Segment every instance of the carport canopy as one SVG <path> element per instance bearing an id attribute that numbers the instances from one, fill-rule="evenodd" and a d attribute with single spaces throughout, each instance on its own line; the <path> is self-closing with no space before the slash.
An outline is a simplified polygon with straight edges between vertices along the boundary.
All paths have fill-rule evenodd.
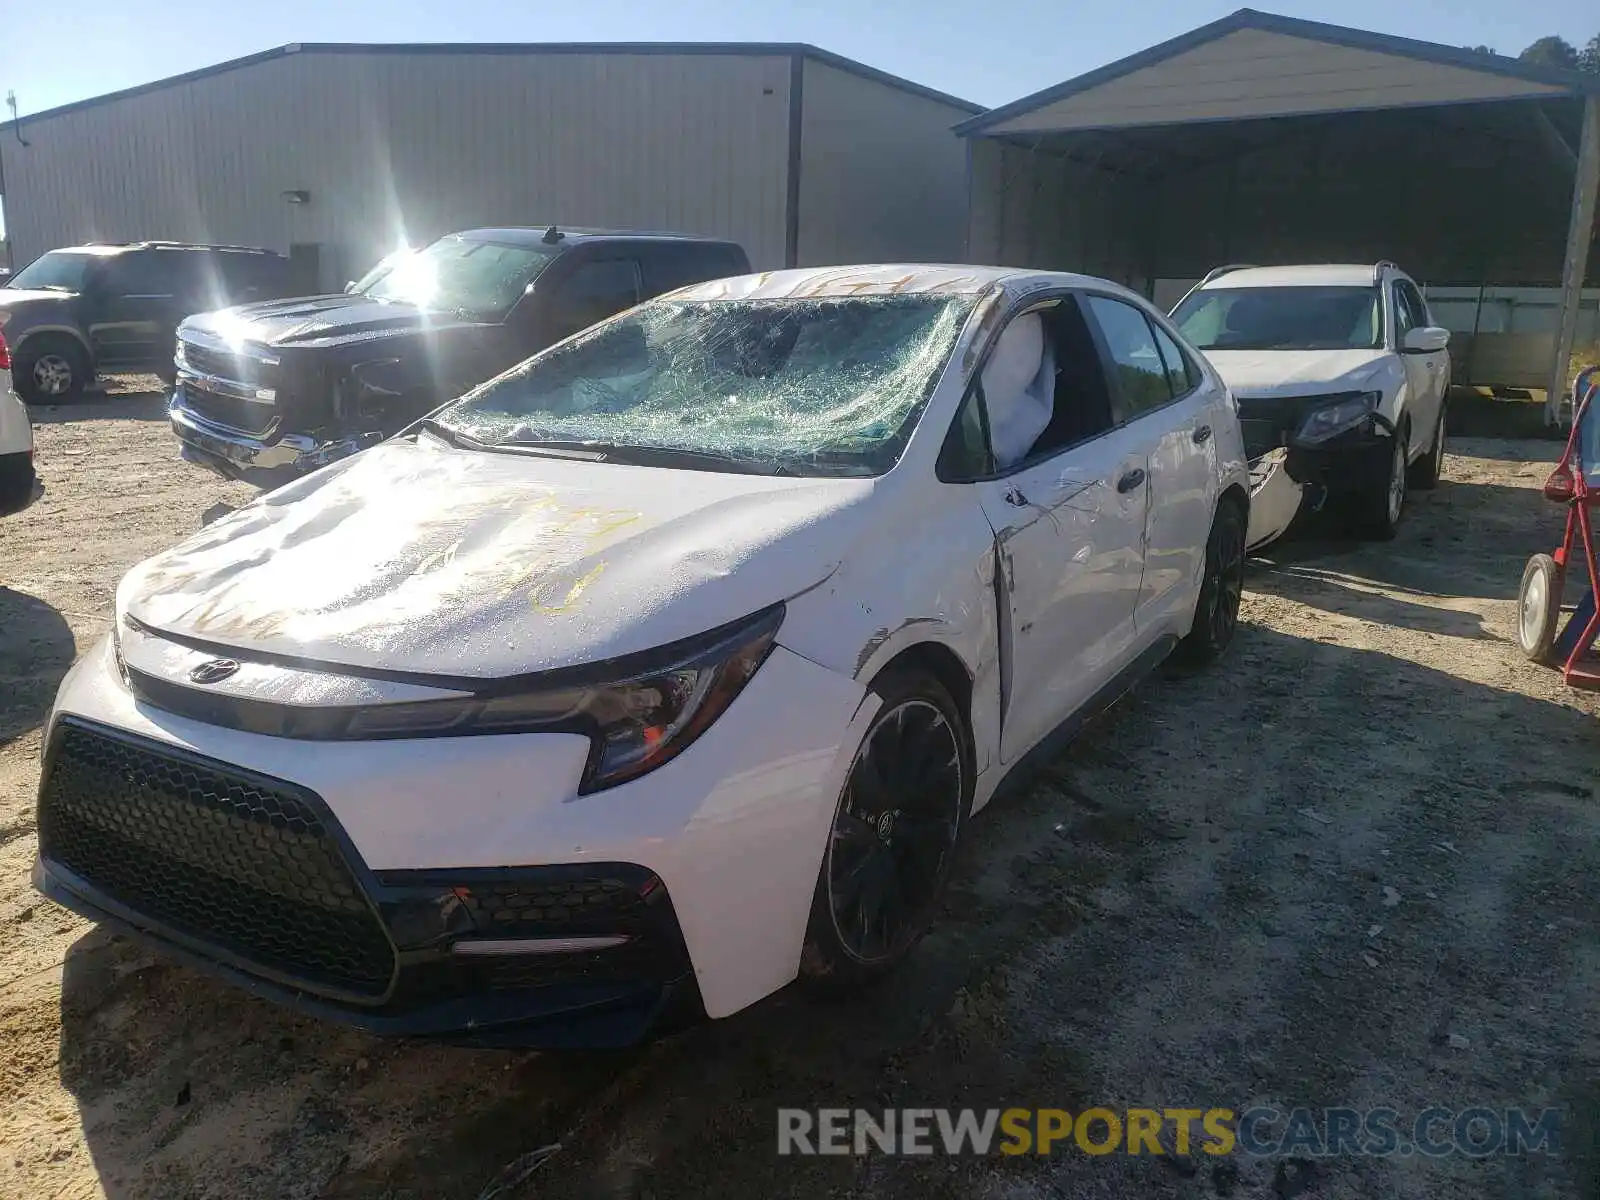
<path id="1" fill-rule="evenodd" d="M 1584 283 L 1600 284 L 1600 255 L 1591 254 L 1600 176 L 1600 78 L 1487 54 L 1243 9 L 1221 20 L 956 126 L 970 145 L 969 255 L 977 261 L 1020 262 L 1103 274 L 1154 294 L 1156 280 L 1192 280 L 1228 262 L 1396 261 L 1423 282 L 1438 285 L 1560 286 L 1559 316 L 1550 343 L 1548 413 L 1555 420 L 1566 389 Z"/>

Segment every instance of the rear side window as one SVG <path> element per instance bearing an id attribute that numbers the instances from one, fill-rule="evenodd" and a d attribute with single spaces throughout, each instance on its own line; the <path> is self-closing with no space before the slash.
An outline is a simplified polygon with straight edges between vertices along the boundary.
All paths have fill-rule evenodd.
<path id="1" fill-rule="evenodd" d="M 645 297 L 652 297 L 692 284 L 746 273 L 749 265 L 742 252 L 736 247 L 710 242 L 702 244 L 692 243 L 663 243 L 641 249 L 640 256 Z"/>
<path id="2" fill-rule="evenodd" d="M 168 298 L 184 296 L 198 290 L 198 273 L 192 262 L 192 256 L 182 251 L 145 250 L 126 253 L 116 256 L 107 265 L 106 283 L 109 291 L 115 295 L 134 298 Z"/>
<path id="3" fill-rule="evenodd" d="M 1159 349 L 1151 324 L 1140 310 L 1122 301 L 1103 296 L 1091 295 L 1086 298 L 1088 307 L 1103 336 L 1116 380 L 1116 387 L 1126 410 L 1124 419 L 1131 419 L 1170 402 L 1174 395 L 1166 364 Z"/>

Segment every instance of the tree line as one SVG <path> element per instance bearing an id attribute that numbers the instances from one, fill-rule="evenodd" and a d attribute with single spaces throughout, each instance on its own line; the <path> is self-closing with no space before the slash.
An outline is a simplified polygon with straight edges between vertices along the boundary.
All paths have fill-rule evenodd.
<path id="1" fill-rule="evenodd" d="M 1547 36 L 1538 39 L 1524 49 L 1517 57 L 1525 62 L 1591 73 L 1600 75 L 1600 34 L 1596 34 L 1580 49 L 1559 36 Z M 1491 47 L 1479 45 L 1467 48 L 1480 53 L 1493 54 L 1499 53 Z"/>

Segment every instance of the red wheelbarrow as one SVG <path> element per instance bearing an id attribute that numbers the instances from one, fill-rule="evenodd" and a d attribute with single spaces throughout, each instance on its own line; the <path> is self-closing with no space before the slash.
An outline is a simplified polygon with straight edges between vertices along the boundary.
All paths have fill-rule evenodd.
<path id="1" fill-rule="evenodd" d="M 1593 510 L 1600 505 L 1600 404 L 1600 364 L 1581 371 L 1574 385 L 1572 428 L 1563 456 L 1542 487 L 1545 498 L 1568 505 L 1564 540 L 1554 554 L 1535 554 L 1529 559 L 1523 574 L 1518 600 L 1518 641 L 1527 659 L 1544 664 L 1560 664 L 1566 683 L 1576 686 L 1600 686 L 1600 660 L 1592 653 L 1600 630 L 1600 614 L 1595 605 L 1600 592 L 1600 566 L 1596 559 Z M 1563 628 L 1561 624 L 1566 574 L 1578 555 L 1587 574 L 1588 589 L 1575 605 Z"/>

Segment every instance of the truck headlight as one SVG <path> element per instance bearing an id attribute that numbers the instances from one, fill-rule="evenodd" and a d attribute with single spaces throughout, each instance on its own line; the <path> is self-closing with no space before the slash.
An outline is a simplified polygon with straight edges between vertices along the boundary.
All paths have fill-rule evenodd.
<path id="1" fill-rule="evenodd" d="M 684 750 L 727 709 L 770 652 L 785 611 L 780 605 L 684 643 L 605 664 L 552 673 L 545 684 L 524 684 L 515 689 L 490 686 L 482 693 L 458 699 L 366 706 L 343 711 L 337 732 L 324 726 L 321 734 L 346 740 L 530 732 L 570 732 L 588 735 L 592 746 L 579 793 L 591 793 L 633 779 L 659 767 Z M 333 714 L 323 709 L 323 721 Z"/>
<path id="2" fill-rule="evenodd" d="M 1323 443 L 1358 426 L 1376 410 L 1382 399 L 1382 393 L 1374 391 L 1324 397 L 1319 405 L 1306 414 L 1293 440 L 1304 445 L 1315 445 Z"/>

